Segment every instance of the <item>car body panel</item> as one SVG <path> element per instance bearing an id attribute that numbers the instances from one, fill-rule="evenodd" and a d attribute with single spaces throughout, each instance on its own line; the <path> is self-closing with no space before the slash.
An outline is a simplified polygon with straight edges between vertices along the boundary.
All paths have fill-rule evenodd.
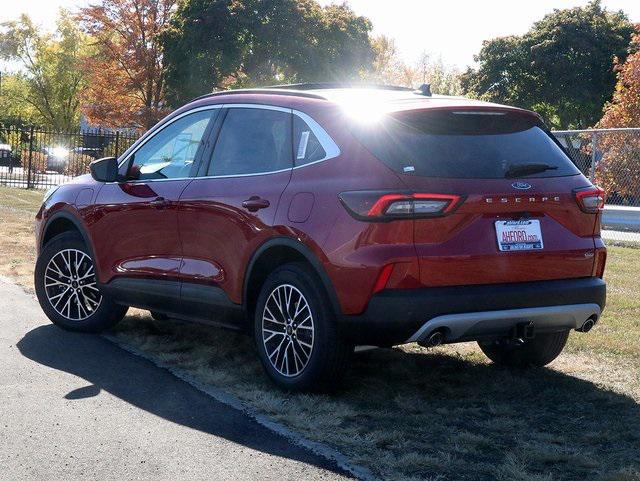
<path id="1" fill-rule="evenodd" d="M 107 283 L 117 276 L 150 276 L 171 279 L 178 279 L 182 255 L 182 249 L 178 227 L 178 203 L 180 196 L 190 179 L 172 181 L 113 183 L 104 185 L 95 199 L 91 214 L 91 221 L 88 225 L 89 234 L 94 239 L 99 282 Z M 166 203 L 158 206 L 149 203 L 160 198 L 165 199 Z"/>
<path id="2" fill-rule="evenodd" d="M 241 303 L 244 278 L 244 269 L 251 255 L 260 245 L 271 237 L 282 233 L 274 227 L 274 221 L 280 198 L 291 176 L 291 170 L 254 177 L 254 176 L 223 178 L 195 178 L 184 191 L 180 199 L 179 216 L 179 224 L 182 240 L 184 261 L 191 269 L 181 268 L 181 277 L 186 280 L 198 281 L 207 276 L 210 267 L 201 260 L 206 260 L 219 268 L 220 272 L 215 283 L 223 288 L 233 302 Z M 258 197 L 269 201 L 269 207 L 252 212 L 242 206 L 242 202 L 252 197 Z"/>

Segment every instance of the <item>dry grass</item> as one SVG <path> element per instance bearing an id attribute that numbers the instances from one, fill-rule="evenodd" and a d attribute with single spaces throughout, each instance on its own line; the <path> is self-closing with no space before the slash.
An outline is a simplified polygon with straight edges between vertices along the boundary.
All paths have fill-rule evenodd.
<path id="1" fill-rule="evenodd" d="M 347 388 L 334 395 L 290 395 L 277 390 L 264 378 L 249 338 L 237 333 L 173 321 L 157 323 L 142 311 L 132 312 L 113 334 L 119 341 L 135 347 L 161 363 L 181 370 L 204 382 L 231 392 L 249 406 L 268 415 L 308 437 L 335 446 L 355 462 L 368 467 L 383 478 L 397 480 L 517 480 L 526 481 L 569 480 L 640 481 L 640 464 L 637 453 L 640 446 L 640 285 L 640 250 L 616 247 L 611 249 L 607 279 L 609 283 L 609 305 L 602 322 L 590 335 L 572 334 L 568 349 L 550 368 L 518 371 L 504 369 L 489 364 L 475 346 L 469 343 L 426 351 L 414 345 L 396 349 L 371 351 L 357 355 L 347 380 Z M 33 213 L 17 212 L 32 208 L 32 193 L 0 189 L 0 205 L 11 201 L 14 208 L 0 208 L 0 250 L 3 254 L 0 272 L 16 276 L 19 282 L 32 282 L 19 273 L 33 262 L 32 239 L 28 237 Z"/>
<path id="2" fill-rule="evenodd" d="M 35 244 L 33 228 L 35 215 L 43 198 L 43 191 L 17 189 L 0 187 L 0 274 L 15 278 L 17 282 L 29 289 L 33 288 L 33 267 L 35 260 Z"/>

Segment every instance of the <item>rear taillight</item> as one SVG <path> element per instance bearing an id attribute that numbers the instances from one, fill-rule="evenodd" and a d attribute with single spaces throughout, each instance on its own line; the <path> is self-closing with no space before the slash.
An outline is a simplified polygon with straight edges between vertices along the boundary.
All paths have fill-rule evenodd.
<path id="1" fill-rule="evenodd" d="M 427 193 L 375 191 L 353 191 L 340 193 L 339 198 L 349 213 L 354 217 L 361 220 L 376 221 L 384 221 L 407 218 L 419 218 L 438 217 L 451 213 L 462 203 L 463 199 L 460 195 Z"/>
<path id="2" fill-rule="evenodd" d="M 587 213 L 598 213 L 604 208 L 605 200 L 605 191 L 598 187 L 593 186 L 584 189 L 576 190 L 574 193 L 578 204 L 581 210 Z"/>

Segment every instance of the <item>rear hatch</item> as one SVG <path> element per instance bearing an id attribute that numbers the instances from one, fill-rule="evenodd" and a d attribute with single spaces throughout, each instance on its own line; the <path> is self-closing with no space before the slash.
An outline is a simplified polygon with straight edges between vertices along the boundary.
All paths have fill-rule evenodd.
<path id="1" fill-rule="evenodd" d="M 516 109 L 468 109 L 414 110 L 394 113 L 375 123 L 355 127 L 354 134 L 379 159 L 395 172 L 407 186 L 408 191 L 418 193 L 422 197 L 434 194 L 460 196 L 459 201 L 440 216 L 414 217 L 414 239 L 420 270 L 420 283 L 427 286 L 505 283 L 588 277 L 594 274 L 595 234 L 598 227 L 598 208 L 587 212 L 577 199 L 580 192 L 594 192 L 593 186 L 580 172 L 534 114 Z"/>

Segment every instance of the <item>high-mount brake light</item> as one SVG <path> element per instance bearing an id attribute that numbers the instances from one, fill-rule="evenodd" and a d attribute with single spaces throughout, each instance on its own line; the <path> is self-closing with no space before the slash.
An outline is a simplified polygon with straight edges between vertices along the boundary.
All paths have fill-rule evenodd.
<path id="1" fill-rule="evenodd" d="M 605 191 L 599 187 L 593 186 L 585 189 L 576 190 L 574 193 L 578 204 L 581 210 L 587 213 L 597 213 L 603 210 L 605 202 Z"/>
<path id="2" fill-rule="evenodd" d="M 437 217 L 449 214 L 460 205 L 462 197 L 458 195 L 448 194 L 422 193 L 403 193 L 376 191 L 353 191 L 341 193 L 339 197 L 345 207 L 352 216 L 361 220 L 376 221 L 383 221 L 406 218 Z"/>

